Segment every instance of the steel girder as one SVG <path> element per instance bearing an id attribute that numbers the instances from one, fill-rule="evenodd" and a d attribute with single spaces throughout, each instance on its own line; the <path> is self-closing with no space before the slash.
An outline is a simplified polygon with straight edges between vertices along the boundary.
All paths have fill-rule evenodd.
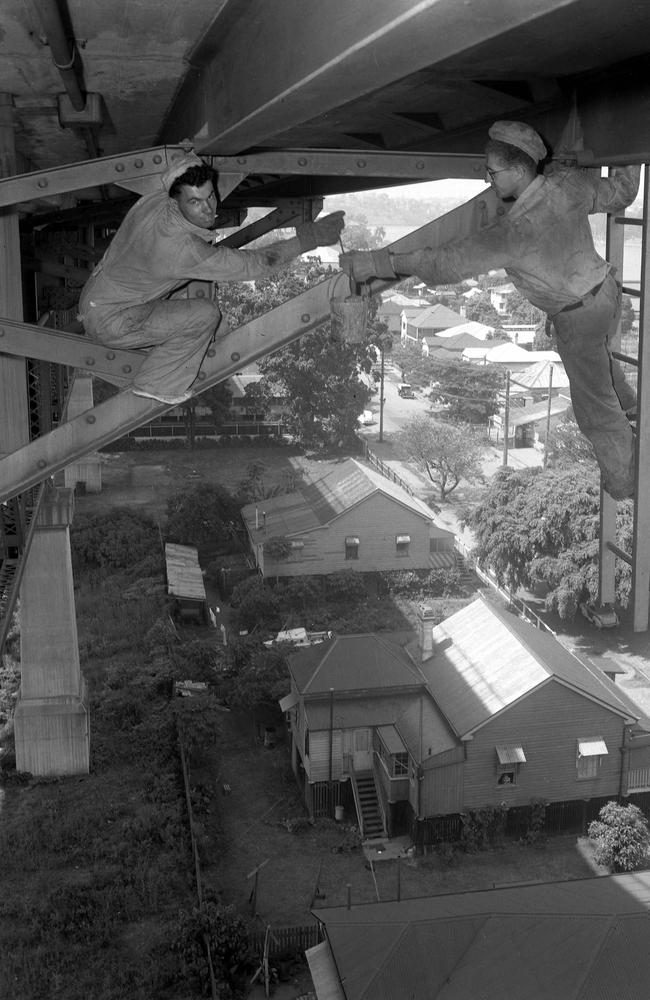
<path id="1" fill-rule="evenodd" d="M 410 153 L 320 150 L 288 150 L 275 152 L 262 152 L 239 157 L 205 157 L 217 171 L 220 197 L 224 200 L 248 175 L 287 176 L 291 175 L 364 177 L 418 182 L 451 177 L 483 180 L 484 157 L 471 154 L 446 155 L 438 153 Z M 160 146 L 127 154 L 74 163 L 65 166 L 24 174 L 0 178 L 0 208 L 31 202 L 44 194 L 57 195 L 112 184 L 142 194 L 155 190 L 160 176 L 188 147 Z M 197 145 L 197 151 L 204 156 L 203 147 Z"/>
<path id="2" fill-rule="evenodd" d="M 267 144 L 274 137 L 422 69 L 430 68 L 459 53 L 572 4 L 575 0 L 503 0 L 486 8 L 485 0 L 354 0 L 330 0 L 326 3 L 305 4 L 303 0 L 283 0 L 281 18 L 269 0 L 249 0 L 239 13 L 229 4 L 188 59 L 192 68 L 160 133 L 163 140 L 175 141 L 179 135 L 205 135 L 200 150 L 225 155 Z M 252 65 L 256 72 L 245 72 Z"/>

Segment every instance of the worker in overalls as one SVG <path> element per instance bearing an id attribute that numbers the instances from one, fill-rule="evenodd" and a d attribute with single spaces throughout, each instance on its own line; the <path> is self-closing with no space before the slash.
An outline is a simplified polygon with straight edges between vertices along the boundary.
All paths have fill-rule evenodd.
<path id="1" fill-rule="evenodd" d="M 227 332 L 217 302 L 209 298 L 174 297 L 174 292 L 193 279 L 214 282 L 246 281 L 269 276 L 306 251 L 339 242 L 344 213 L 336 212 L 319 220 L 296 226 L 296 237 L 255 250 L 239 250 L 215 245 L 213 232 L 218 203 L 213 170 L 195 155 L 189 153 L 163 175 L 161 190 L 141 198 L 128 212 L 104 256 L 83 289 L 79 305 L 79 316 L 90 338 L 112 348 L 153 348 L 144 360 L 132 387 L 133 393 L 173 405 L 186 401 L 207 349 L 219 327 L 224 337 Z"/>
<path id="2" fill-rule="evenodd" d="M 429 285 L 448 284 L 502 268 L 525 298 L 548 315 L 556 331 L 558 351 L 569 379 L 573 409 L 578 425 L 592 445 L 603 476 L 603 487 L 615 500 L 634 494 L 634 438 L 628 415 L 636 403 L 635 394 L 609 347 L 618 327 L 621 305 L 621 286 L 611 265 L 596 253 L 588 217 L 590 213 L 619 213 L 635 199 L 639 185 L 640 166 L 615 168 L 606 179 L 585 170 L 552 164 L 545 173 L 539 173 L 539 165 L 547 156 L 546 146 L 536 131 L 522 122 L 496 121 L 489 130 L 486 151 L 486 176 L 498 197 L 511 206 L 492 223 L 468 237 L 437 247 L 401 254 L 385 249 L 368 252 L 349 252 L 340 256 L 341 267 L 359 283 L 375 277 L 390 279 L 414 274 Z"/>

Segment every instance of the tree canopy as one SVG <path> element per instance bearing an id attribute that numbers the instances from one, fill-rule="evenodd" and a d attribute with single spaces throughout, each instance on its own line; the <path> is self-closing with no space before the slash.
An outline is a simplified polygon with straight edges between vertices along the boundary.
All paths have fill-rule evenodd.
<path id="1" fill-rule="evenodd" d="M 474 553 L 480 562 L 493 570 L 499 582 L 515 590 L 521 586 L 530 588 L 539 583 L 547 583 L 546 607 L 565 619 L 573 618 L 582 599 L 598 600 L 598 542 L 600 493 L 596 471 L 578 466 L 568 469 L 499 470 L 493 477 L 486 495 L 466 519 L 477 540 Z M 618 545 L 629 550 L 632 525 L 630 503 L 618 506 Z M 619 559 L 617 563 L 617 598 L 624 607 L 628 604 L 630 590 L 630 568 Z"/>
<path id="2" fill-rule="evenodd" d="M 424 471 L 438 490 L 442 501 L 458 486 L 462 479 L 472 482 L 481 480 L 483 476 L 481 466 L 483 451 L 482 443 L 473 436 L 470 428 L 437 421 L 425 416 L 415 418 L 407 423 L 397 437 L 404 452 Z"/>
<path id="3" fill-rule="evenodd" d="M 374 344 L 386 333 L 385 325 L 375 320 L 376 304 L 371 301 L 368 337 L 363 343 L 341 343 L 331 335 L 329 322 L 276 352 L 261 359 L 259 363 L 262 379 L 255 389 L 254 399 L 267 412 L 279 395 L 284 398 L 285 422 L 288 428 L 305 446 L 322 447 L 348 442 L 354 437 L 358 416 L 367 406 L 372 394 L 370 389 L 359 377 L 360 372 L 369 373 L 375 358 Z M 330 269 L 316 263 L 300 263 L 264 280 L 256 281 L 254 287 L 242 284 L 225 285 L 220 299 L 231 326 L 241 325 L 284 302 L 320 281 L 330 273 Z"/>
<path id="4" fill-rule="evenodd" d="M 434 355 L 430 360 L 430 375 L 434 383 L 431 395 L 433 401 L 441 401 L 445 404 L 447 418 L 456 422 L 475 424 L 485 424 L 488 417 L 498 412 L 498 393 L 503 389 L 504 381 L 503 373 L 493 367 L 476 365 L 465 361 L 437 361 Z"/>
<path id="5" fill-rule="evenodd" d="M 238 546 L 235 534 L 235 525 L 239 523 L 239 501 L 221 486 L 214 484 L 202 483 L 192 489 L 184 489 L 170 497 L 167 502 L 167 520 L 165 534 L 168 541 L 226 552 L 234 551 Z"/>
<path id="6" fill-rule="evenodd" d="M 597 843 L 593 859 L 599 864 L 605 865 L 613 872 L 631 871 L 645 863 L 647 859 L 650 846 L 650 832 L 648 828 L 648 821 L 638 806 L 610 801 L 603 806 L 599 813 L 599 819 L 590 823 L 588 831 L 589 837 Z"/>

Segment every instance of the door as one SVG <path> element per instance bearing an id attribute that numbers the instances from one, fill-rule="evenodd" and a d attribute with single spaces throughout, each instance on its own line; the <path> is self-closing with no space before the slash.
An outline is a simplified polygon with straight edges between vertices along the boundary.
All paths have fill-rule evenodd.
<path id="1" fill-rule="evenodd" d="M 344 766 L 347 770 L 358 772 L 370 771 L 372 767 L 371 728 L 351 730 L 344 730 L 342 734 L 342 746 Z"/>

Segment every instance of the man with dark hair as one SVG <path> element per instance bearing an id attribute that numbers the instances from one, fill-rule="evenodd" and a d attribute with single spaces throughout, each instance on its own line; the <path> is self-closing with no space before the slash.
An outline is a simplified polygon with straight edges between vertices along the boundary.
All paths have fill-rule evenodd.
<path id="1" fill-rule="evenodd" d="M 542 175 L 538 166 L 548 152 L 538 132 L 522 122 L 498 121 L 489 129 L 486 150 L 486 175 L 497 196 L 511 205 L 494 222 L 466 238 L 411 253 L 391 253 L 388 248 L 370 252 L 350 252 L 340 256 L 341 267 L 359 283 L 374 276 L 387 279 L 415 275 L 430 285 L 453 283 L 503 267 L 514 285 L 530 302 L 548 314 L 556 330 L 558 350 L 570 382 L 572 404 L 579 427 L 592 444 L 603 475 L 603 487 L 617 500 L 634 494 L 634 439 L 627 413 L 635 406 L 635 393 L 625 380 L 622 368 L 611 355 L 610 342 L 617 330 L 621 304 L 621 287 L 610 264 L 596 253 L 588 218 L 590 212 L 618 213 L 633 201 L 638 190 L 640 167 L 630 166 L 614 169 L 606 179 L 580 169 L 554 166 Z"/>
<path id="2" fill-rule="evenodd" d="M 336 212 L 317 221 L 296 226 L 296 237 L 256 250 L 238 250 L 215 245 L 213 231 L 217 206 L 213 170 L 193 154 L 185 155 L 162 176 L 162 190 L 141 198 L 128 212 L 104 256 L 83 289 L 79 305 L 79 316 L 89 336 L 105 345 L 118 348 L 153 348 L 144 360 L 132 387 L 133 393 L 174 405 L 185 401 L 222 317 L 217 303 L 210 298 L 173 297 L 173 293 L 191 280 L 219 282 L 251 280 L 269 275 L 303 253 L 320 246 L 338 243 L 343 224 L 343 212 Z"/>

